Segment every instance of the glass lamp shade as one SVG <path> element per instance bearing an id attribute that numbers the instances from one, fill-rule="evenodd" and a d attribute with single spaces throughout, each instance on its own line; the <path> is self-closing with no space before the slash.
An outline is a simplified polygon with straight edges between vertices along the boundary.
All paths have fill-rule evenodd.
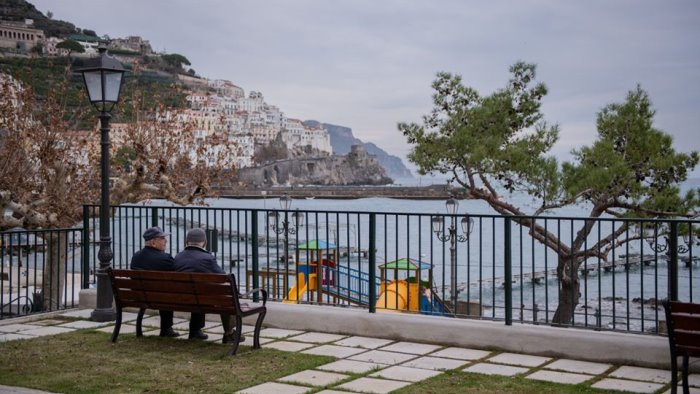
<path id="1" fill-rule="evenodd" d="M 297 212 L 292 213 L 291 218 L 293 226 L 294 225 L 299 226 L 303 226 L 304 220 L 304 215 L 300 212 L 297 211 Z"/>
<path id="2" fill-rule="evenodd" d="M 278 213 L 273 211 L 268 213 L 268 225 L 269 227 L 273 227 L 277 225 L 278 219 Z"/>
<path id="3" fill-rule="evenodd" d="M 473 226 L 474 222 L 472 218 L 468 217 L 465 217 L 461 219 L 461 223 L 462 231 L 466 234 L 470 234 L 473 228 Z"/>
<path id="4" fill-rule="evenodd" d="M 119 100 L 123 77 L 125 71 L 120 62 L 113 58 L 108 56 L 106 52 L 106 48 L 102 44 L 99 48 L 100 53 L 99 57 L 89 59 L 85 62 L 85 66 L 77 71 L 82 73 L 90 102 L 101 112 L 105 111 L 109 112 L 112 108 Z"/>
<path id="5" fill-rule="evenodd" d="M 453 215 L 457 212 L 458 206 L 458 202 L 457 200 L 453 198 L 449 198 L 446 202 L 446 207 L 447 213 Z"/>
<path id="6" fill-rule="evenodd" d="M 442 232 L 443 226 L 443 221 L 440 217 L 436 216 L 434 216 L 431 220 L 433 232 L 438 233 Z"/>
<path id="7" fill-rule="evenodd" d="M 290 206 L 291 208 L 292 199 L 286 194 L 284 194 L 280 199 L 279 201 L 281 209 L 284 210 L 289 210 Z"/>

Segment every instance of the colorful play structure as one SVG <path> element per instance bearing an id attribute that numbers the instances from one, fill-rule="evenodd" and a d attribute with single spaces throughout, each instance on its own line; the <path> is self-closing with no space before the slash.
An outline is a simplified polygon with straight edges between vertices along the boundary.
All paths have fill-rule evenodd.
<path id="1" fill-rule="evenodd" d="M 295 256 L 297 282 L 289 291 L 283 303 L 292 303 L 319 300 L 324 296 L 331 297 L 333 301 L 342 300 L 360 306 L 369 306 L 369 273 L 336 264 L 338 254 L 336 245 L 323 241 L 314 240 L 296 246 Z M 412 258 L 402 258 L 379 266 L 380 275 L 376 283 L 378 295 L 375 305 L 377 311 L 388 312 L 408 312 L 438 315 L 448 315 L 452 313 L 440 298 L 431 283 L 432 277 L 432 265 Z M 307 257 L 302 261 L 301 256 Z"/>

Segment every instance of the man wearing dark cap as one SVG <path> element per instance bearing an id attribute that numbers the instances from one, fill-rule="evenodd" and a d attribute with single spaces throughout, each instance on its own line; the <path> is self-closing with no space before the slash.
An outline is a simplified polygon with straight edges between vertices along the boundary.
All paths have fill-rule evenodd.
<path id="1" fill-rule="evenodd" d="M 218 264 L 214 256 L 205 249 L 207 244 L 206 234 L 204 230 L 200 228 L 193 228 L 188 231 L 186 235 L 186 248 L 175 256 L 175 270 L 181 272 L 210 273 L 219 273 L 224 274 L 225 272 Z M 193 313 L 190 320 L 190 326 L 189 339 L 206 339 L 209 337 L 201 331 L 205 324 L 205 315 Z M 233 338 L 233 333 L 231 330 L 231 316 L 227 314 L 222 314 L 221 319 L 224 329 L 223 343 L 229 343 Z M 240 340 L 244 340 L 243 335 Z"/>
<path id="2" fill-rule="evenodd" d="M 164 232 L 158 227 L 150 227 L 142 234 L 146 244 L 144 248 L 134 254 L 131 260 L 130 268 L 134 270 L 174 271 L 175 270 L 173 257 L 169 254 L 164 252 L 166 247 L 168 234 Z M 161 323 L 160 332 L 160 336 L 165 337 L 177 337 L 181 335 L 172 329 L 173 321 L 173 311 L 159 311 Z"/>

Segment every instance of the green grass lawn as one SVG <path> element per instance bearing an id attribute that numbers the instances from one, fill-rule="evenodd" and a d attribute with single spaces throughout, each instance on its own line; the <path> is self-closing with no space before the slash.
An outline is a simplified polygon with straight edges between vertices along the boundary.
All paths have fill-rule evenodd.
<path id="1" fill-rule="evenodd" d="M 153 336 L 137 338 L 132 334 L 121 335 L 116 345 L 109 342 L 109 334 L 90 330 L 80 330 L 75 332 L 26 340 L 19 340 L 0 343 L 0 384 L 33 388 L 62 393 L 110 393 L 147 392 L 170 393 L 229 393 L 270 381 L 333 361 L 332 357 L 318 356 L 264 349 L 252 351 L 250 347 L 240 346 L 238 356 L 230 357 L 226 354 L 229 347 L 216 343 L 163 338 Z M 579 385 L 567 385 L 534 381 L 519 377 L 492 376 L 451 371 L 397 391 L 403 393 L 600 393 L 607 392 L 590 388 L 591 382 Z M 360 376 L 351 374 L 351 379 Z"/>
<path id="2" fill-rule="evenodd" d="M 84 329 L 73 333 L 0 343 L 0 384 L 26 387 L 64 393 L 111 393 L 134 392 L 183 393 L 202 392 L 232 392 L 272 380 L 333 361 L 331 357 L 282 352 L 272 349 L 253 350 L 249 347 L 239 346 L 238 355 L 233 357 L 227 355 L 228 346 L 214 343 L 155 337 L 137 338 L 133 335 L 121 335 L 116 345 L 109 342 L 109 334 Z"/>

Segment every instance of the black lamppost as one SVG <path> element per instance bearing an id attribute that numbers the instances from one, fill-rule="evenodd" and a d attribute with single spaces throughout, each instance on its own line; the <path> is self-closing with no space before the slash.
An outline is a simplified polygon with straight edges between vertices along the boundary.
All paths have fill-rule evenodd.
<path id="1" fill-rule="evenodd" d="M 457 302 L 459 291 L 457 288 L 457 273 L 456 246 L 457 242 L 465 242 L 469 239 L 469 235 L 472 230 L 474 220 L 469 217 L 463 217 L 460 222 L 462 231 L 462 235 L 457 233 L 457 219 L 455 215 L 458 207 L 458 202 L 453 198 L 449 198 L 446 202 L 446 208 L 449 215 L 451 215 L 450 220 L 450 226 L 445 230 L 445 224 L 444 217 L 434 216 L 431 221 L 433 231 L 439 240 L 444 243 L 450 241 L 450 256 L 451 288 L 451 301 L 454 308 L 453 312 L 457 313 Z"/>
<path id="2" fill-rule="evenodd" d="M 109 176 L 110 172 L 109 137 L 109 123 L 112 109 L 119 99 L 123 76 L 125 71 L 120 62 L 106 54 L 106 46 L 100 44 L 98 57 L 86 60 L 84 68 L 77 70 L 82 73 L 89 100 L 99 112 L 101 139 L 101 194 L 100 217 L 100 246 L 98 254 L 100 264 L 97 274 L 97 295 L 96 308 L 91 315 L 92 320 L 101 322 L 115 320 L 115 313 L 112 307 L 113 296 L 111 286 L 106 271 L 110 266 L 113 255 L 111 244 L 109 217 Z"/>
<path id="3" fill-rule="evenodd" d="M 645 227 L 641 229 L 640 236 L 644 239 L 655 252 L 670 254 L 669 246 L 671 243 L 669 238 L 669 234 L 659 234 L 657 227 Z M 691 232 L 681 237 L 685 245 L 682 245 L 676 241 L 676 249 L 679 254 L 684 254 L 688 252 L 697 241 Z M 661 235 L 663 235 L 664 242 L 662 243 L 658 240 Z"/>
<path id="4" fill-rule="evenodd" d="M 285 193 L 279 200 L 281 210 L 284 210 L 284 217 L 281 222 L 279 221 L 280 217 L 279 213 L 275 211 L 269 212 L 268 217 L 268 225 L 276 234 L 280 235 L 284 233 L 284 252 L 285 264 L 288 264 L 288 235 L 291 234 L 293 235 L 297 233 L 296 226 L 302 226 L 304 219 L 303 214 L 297 211 L 291 214 L 291 223 L 288 219 L 288 211 L 291 207 L 292 203 L 292 199 Z"/>

